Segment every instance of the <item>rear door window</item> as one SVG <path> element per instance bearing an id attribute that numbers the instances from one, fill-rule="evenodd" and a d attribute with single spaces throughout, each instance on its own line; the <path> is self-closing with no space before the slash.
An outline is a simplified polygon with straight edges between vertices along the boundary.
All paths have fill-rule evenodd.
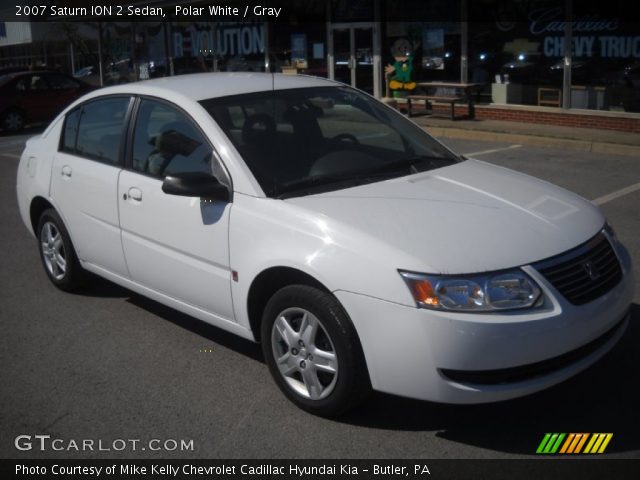
<path id="1" fill-rule="evenodd" d="M 67 115 L 61 141 L 61 150 L 87 158 L 109 164 L 118 165 L 123 164 L 120 155 L 120 146 L 122 141 L 127 110 L 130 102 L 129 97 L 115 97 L 100 100 L 90 101 Z"/>

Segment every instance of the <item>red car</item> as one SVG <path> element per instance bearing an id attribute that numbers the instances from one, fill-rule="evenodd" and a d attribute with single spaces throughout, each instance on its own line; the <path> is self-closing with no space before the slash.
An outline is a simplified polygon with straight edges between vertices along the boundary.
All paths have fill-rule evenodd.
<path id="1" fill-rule="evenodd" d="M 16 132 L 22 130 L 27 123 L 35 123 L 49 121 L 75 99 L 96 88 L 65 74 L 53 71 L 25 71 L 0 75 L 0 127 L 5 131 Z"/>

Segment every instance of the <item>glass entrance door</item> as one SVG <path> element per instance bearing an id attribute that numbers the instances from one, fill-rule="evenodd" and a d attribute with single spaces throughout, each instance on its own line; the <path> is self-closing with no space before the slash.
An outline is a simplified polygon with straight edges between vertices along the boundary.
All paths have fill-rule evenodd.
<path id="1" fill-rule="evenodd" d="M 334 79 L 371 94 L 374 94 L 373 32 L 373 28 L 368 26 L 336 26 L 332 28 L 333 39 Z"/>
<path id="2" fill-rule="evenodd" d="M 351 29 L 333 29 L 333 36 L 334 58 L 334 79 L 343 83 L 350 85 L 355 86 L 355 72 L 353 69 L 353 57 L 350 37 Z"/>

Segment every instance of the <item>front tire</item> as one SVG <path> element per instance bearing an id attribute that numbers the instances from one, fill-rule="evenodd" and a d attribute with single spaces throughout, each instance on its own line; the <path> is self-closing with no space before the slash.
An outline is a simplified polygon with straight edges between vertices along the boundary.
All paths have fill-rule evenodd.
<path id="1" fill-rule="evenodd" d="M 279 387 L 288 398 L 299 407 L 311 413 L 322 416 L 334 416 L 339 415 L 354 407 L 364 399 L 371 389 L 361 348 L 355 329 L 343 308 L 334 296 L 317 288 L 304 285 L 292 285 L 283 288 L 274 294 L 267 304 L 264 311 L 261 329 L 263 352 L 271 373 Z"/>
<path id="2" fill-rule="evenodd" d="M 47 209 L 42 213 L 38 225 L 38 240 L 41 260 L 45 271 L 50 281 L 58 288 L 64 291 L 71 291 L 79 287 L 84 281 L 84 271 L 79 262 L 68 233 L 58 213 L 53 209 Z"/>

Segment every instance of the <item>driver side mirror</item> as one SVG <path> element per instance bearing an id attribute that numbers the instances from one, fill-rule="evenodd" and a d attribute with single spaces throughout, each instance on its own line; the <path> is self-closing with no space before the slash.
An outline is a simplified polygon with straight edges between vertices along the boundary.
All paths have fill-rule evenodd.
<path id="1" fill-rule="evenodd" d="M 211 175 L 203 172 L 184 172 L 167 175 L 164 180 L 162 186 L 162 191 L 167 194 L 174 195 L 192 197 L 199 197 L 218 200 L 226 202 L 230 201 L 230 192 L 228 187 L 219 182 L 218 179 Z"/>

